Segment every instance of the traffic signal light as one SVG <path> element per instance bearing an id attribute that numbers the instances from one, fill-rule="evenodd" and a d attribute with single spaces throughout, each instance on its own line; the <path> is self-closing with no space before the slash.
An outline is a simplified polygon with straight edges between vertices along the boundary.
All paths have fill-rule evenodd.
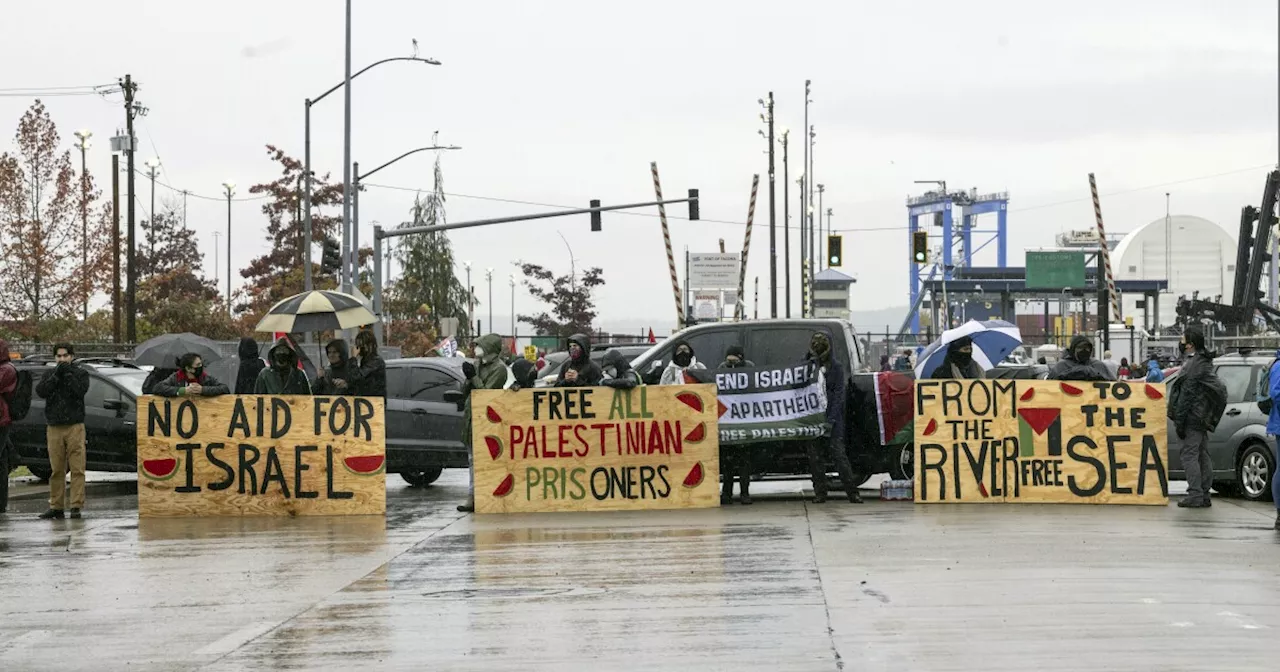
<path id="1" fill-rule="evenodd" d="M 598 232 L 602 230 L 602 222 L 601 213 L 598 211 L 594 211 L 590 213 L 591 231 Z M 589 208 L 599 208 L 601 204 L 600 200 L 594 199 L 590 201 Z"/>
<path id="2" fill-rule="evenodd" d="M 842 235 L 828 235 L 827 247 L 828 253 L 828 267 L 840 267 L 842 264 Z"/>
<path id="3" fill-rule="evenodd" d="M 928 262 L 928 232 L 922 230 L 913 232 L 913 262 L 919 264 L 923 264 Z"/>
<path id="4" fill-rule="evenodd" d="M 321 272 L 324 274 L 336 274 L 341 265 L 341 255 L 340 246 L 337 240 L 332 237 L 325 237 L 322 244 L 321 265 Z"/>
<path id="5" fill-rule="evenodd" d="M 689 214 L 688 219 L 692 221 L 697 221 L 700 219 L 699 200 L 699 189 L 688 189 L 688 198 Z"/>

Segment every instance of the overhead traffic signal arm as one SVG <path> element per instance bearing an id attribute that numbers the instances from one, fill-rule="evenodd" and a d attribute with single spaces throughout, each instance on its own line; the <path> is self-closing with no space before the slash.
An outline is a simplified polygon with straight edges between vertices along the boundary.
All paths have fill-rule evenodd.
<path id="1" fill-rule="evenodd" d="M 689 189 L 687 199 L 676 199 L 615 206 L 602 206 L 600 200 L 592 199 L 589 203 L 589 209 L 556 213 L 548 216 L 560 216 L 585 212 L 590 214 L 591 231 L 596 232 L 602 231 L 602 220 L 601 213 L 606 211 L 630 209 L 656 205 L 670 205 L 684 202 L 688 204 L 688 221 L 700 221 L 699 199 L 699 189 Z M 526 217 L 518 219 L 529 219 Z"/>

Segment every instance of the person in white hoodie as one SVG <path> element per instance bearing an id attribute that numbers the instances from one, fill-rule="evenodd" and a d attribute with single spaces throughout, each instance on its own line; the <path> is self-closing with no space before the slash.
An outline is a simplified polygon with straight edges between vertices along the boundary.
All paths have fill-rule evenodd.
<path id="1" fill-rule="evenodd" d="M 684 370 L 705 370 L 705 366 L 697 361 L 692 347 L 686 341 L 680 340 L 675 343 L 672 360 L 664 370 L 660 379 L 660 385 L 682 385 L 686 383 L 684 376 Z"/>

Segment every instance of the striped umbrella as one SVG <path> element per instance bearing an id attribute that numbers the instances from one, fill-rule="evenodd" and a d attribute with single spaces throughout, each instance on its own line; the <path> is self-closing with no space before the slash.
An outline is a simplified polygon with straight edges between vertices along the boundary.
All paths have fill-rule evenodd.
<path id="1" fill-rule="evenodd" d="M 357 297 L 337 291 L 318 290 L 298 294 L 282 300 L 273 306 L 256 326 L 256 331 L 298 333 L 348 329 L 374 323 L 378 320 L 371 311 L 363 305 Z"/>
<path id="2" fill-rule="evenodd" d="M 1023 343 L 1020 331 L 1014 324 L 1000 320 L 979 321 L 971 320 L 959 327 L 943 332 L 941 338 L 928 346 L 918 357 L 915 372 L 918 379 L 925 378 L 941 365 L 946 356 L 948 346 L 959 338 L 967 336 L 973 340 L 973 360 L 985 370 L 989 370 L 1002 361 L 1016 348 Z"/>

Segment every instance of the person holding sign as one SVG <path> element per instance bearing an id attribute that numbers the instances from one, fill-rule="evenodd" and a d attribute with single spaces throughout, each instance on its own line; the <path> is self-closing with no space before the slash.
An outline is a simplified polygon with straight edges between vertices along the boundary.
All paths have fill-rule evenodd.
<path id="1" fill-rule="evenodd" d="M 752 499 L 749 490 L 754 461 L 753 456 L 754 446 L 750 444 L 742 445 L 722 445 L 720 470 L 722 479 L 722 484 L 720 501 L 722 505 L 731 504 L 735 474 L 736 473 L 739 485 L 741 505 L 752 505 Z M 732 369 L 748 367 L 754 367 L 754 363 L 746 359 L 744 347 L 737 345 L 732 345 L 727 348 L 724 362 L 720 365 L 719 369 Z"/>
<path id="2" fill-rule="evenodd" d="M 51 468 L 49 510 L 40 515 L 40 519 L 63 519 L 67 470 L 71 473 L 70 518 L 80 518 L 85 498 L 86 445 L 85 440 L 85 396 L 89 388 L 89 376 L 85 370 L 73 362 L 74 350 L 70 343 L 55 344 L 55 367 L 46 372 L 35 388 L 36 394 L 46 400 L 45 407 L 47 450 Z"/>
<path id="3" fill-rule="evenodd" d="M 1094 346 L 1087 336 L 1077 335 L 1072 339 L 1068 352 L 1064 354 L 1062 359 L 1052 368 L 1048 376 L 1049 380 L 1084 381 L 1110 381 L 1115 379 L 1108 367 L 1103 362 L 1093 358 Z"/>
<path id="4" fill-rule="evenodd" d="M 457 510 L 463 512 L 473 512 L 475 503 L 474 490 L 474 465 L 472 464 L 473 450 L 471 392 L 477 389 L 505 389 L 510 381 L 511 373 L 500 357 L 502 348 L 501 336 L 497 334 L 488 334 L 473 341 L 473 352 L 476 364 L 466 360 L 461 367 L 466 380 L 462 391 L 466 396 L 462 440 L 467 450 L 470 475 L 470 489 L 466 503 L 458 506 Z"/>
<path id="5" fill-rule="evenodd" d="M 580 334 L 575 334 L 569 338 L 569 344 L 568 348 L 569 360 L 562 369 L 556 383 L 556 387 L 582 387 L 599 386 L 603 378 L 603 372 L 600 366 L 590 360 L 590 342 L 587 336 Z"/>
<path id="6" fill-rule="evenodd" d="M 155 386 L 154 393 L 160 396 L 170 397 L 189 396 L 217 396 L 231 393 L 229 387 L 223 384 L 210 374 L 204 371 L 202 358 L 196 353 L 188 353 L 179 358 L 179 370 Z"/>
<path id="7" fill-rule="evenodd" d="M 692 347 L 686 341 L 680 340 L 674 344 L 672 360 L 664 370 L 660 379 L 660 385 L 682 385 L 686 383 L 684 374 L 684 370 L 705 370 L 705 366 L 697 361 Z"/>
<path id="8" fill-rule="evenodd" d="M 602 362 L 604 372 L 607 377 L 602 381 L 602 385 L 617 389 L 632 389 L 643 384 L 638 373 L 631 368 L 629 363 L 621 351 L 614 349 L 605 353 Z"/>
<path id="9" fill-rule="evenodd" d="M 341 339 L 333 339 L 326 346 L 326 353 L 329 363 L 329 368 L 321 370 L 320 374 L 315 382 L 313 393 L 318 396 L 328 396 L 351 395 L 355 394 L 355 382 L 359 376 L 358 368 L 348 356 L 347 343 Z"/>
<path id="10" fill-rule="evenodd" d="M 286 338 L 281 338 L 268 352 L 269 367 L 261 371 L 254 386 L 254 394 L 291 395 L 311 395 L 311 388 L 306 375 L 298 366 L 299 361 L 297 353 Z"/>
<path id="11" fill-rule="evenodd" d="M 830 340 L 825 333 L 817 332 L 812 335 L 806 361 L 817 365 L 824 380 L 824 388 L 826 395 L 826 417 L 830 433 L 827 439 L 806 440 L 806 447 L 812 474 L 814 494 L 814 503 L 825 503 L 827 496 L 826 464 L 822 449 L 825 444 L 826 451 L 834 461 L 841 478 L 848 501 L 852 503 L 862 503 L 845 445 L 845 429 L 844 406 L 847 393 L 847 382 L 846 375 L 839 363 L 832 357 Z"/>
<path id="12" fill-rule="evenodd" d="M 934 379 L 981 379 L 985 378 L 983 369 L 973 358 L 973 343 L 971 337 L 963 336 L 949 344 L 943 362 L 930 373 L 929 378 Z"/>

